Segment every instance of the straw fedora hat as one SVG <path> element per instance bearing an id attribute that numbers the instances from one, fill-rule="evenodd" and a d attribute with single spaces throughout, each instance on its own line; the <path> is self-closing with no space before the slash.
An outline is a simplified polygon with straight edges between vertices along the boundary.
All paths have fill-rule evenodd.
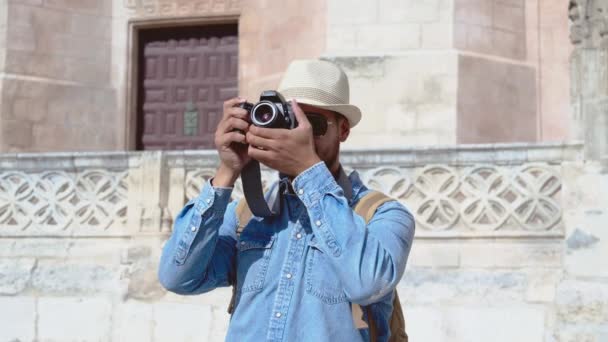
<path id="1" fill-rule="evenodd" d="M 359 108 L 349 103 L 349 84 L 347 76 L 341 68 L 331 62 L 318 60 L 295 60 L 288 67 L 283 77 L 277 90 L 287 99 L 296 99 L 298 103 L 311 105 L 316 107 L 333 111 L 339 113 L 348 119 L 351 127 L 356 126 L 361 118 L 361 112 Z"/>

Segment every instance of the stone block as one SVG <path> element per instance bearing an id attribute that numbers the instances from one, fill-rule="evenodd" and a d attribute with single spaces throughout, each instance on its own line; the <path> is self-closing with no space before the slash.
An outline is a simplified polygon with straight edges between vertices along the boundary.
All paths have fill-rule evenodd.
<path id="1" fill-rule="evenodd" d="M 438 0 L 382 0 L 378 1 L 372 1 L 378 3 L 379 8 L 378 11 L 378 22 L 387 23 L 426 23 L 439 21 L 441 11 L 443 7 L 447 5 L 444 1 Z"/>
<path id="2" fill-rule="evenodd" d="M 32 125 L 29 121 L 15 120 L 2 120 L 1 134 L 4 145 L 14 146 L 20 148 L 29 148 L 32 144 L 33 141 L 32 136 Z"/>
<path id="3" fill-rule="evenodd" d="M 442 331 L 444 315 L 442 308 L 423 306 L 416 306 L 404 301 L 402 305 L 406 324 L 406 331 L 410 341 L 443 341 L 445 336 L 445 332 L 443 329 Z"/>
<path id="4" fill-rule="evenodd" d="M 460 259 L 462 267 L 501 268 L 542 267 L 559 268 L 562 266 L 563 256 L 563 249 L 559 240 L 552 243 L 521 243 L 519 244 L 511 243 L 470 244 L 462 247 Z"/>
<path id="5" fill-rule="evenodd" d="M 413 244 L 408 261 L 408 266 L 417 267 L 458 267 L 460 263 L 459 247 L 452 244 L 426 243 L 421 243 L 421 241 L 417 241 Z"/>
<path id="6" fill-rule="evenodd" d="M 69 10 L 74 12 L 81 13 L 94 14 L 98 16 L 106 16 L 111 14 L 111 2 L 106 1 L 90 0 L 45 0 L 45 6 L 52 8 L 55 8 L 63 10 Z"/>
<path id="7" fill-rule="evenodd" d="M 18 3 L 14 2 L 8 5 L 8 15 L 11 19 L 11 26 L 16 26 L 30 29 L 34 27 L 40 28 L 45 33 L 61 34 L 69 32 L 70 18 L 69 12 L 47 8 L 39 6 L 29 6 L 20 2 Z"/>
<path id="8" fill-rule="evenodd" d="M 489 341 L 498 342 L 525 341 L 542 341 L 544 337 L 546 309 L 541 306 L 516 306 L 486 307 L 461 307 L 446 309 L 443 324 L 444 340 L 475 342 Z"/>
<path id="9" fill-rule="evenodd" d="M 558 319 L 562 322 L 573 324 L 575 323 L 582 324 L 608 324 L 608 281 L 587 281 L 567 280 L 562 282 L 558 286 L 556 296 L 556 303 Z"/>
<path id="10" fill-rule="evenodd" d="M 46 115 L 47 105 L 46 99 L 42 98 L 35 98 L 19 97 L 17 98 L 12 98 L 9 100 L 12 104 L 12 117 L 18 120 L 25 120 L 32 123 L 37 123 L 44 119 Z"/>
<path id="11" fill-rule="evenodd" d="M 554 303 L 556 296 L 556 289 L 563 276 L 563 270 L 534 269 L 528 273 L 528 281 L 526 293 L 526 301 L 533 303 Z"/>
<path id="12" fill-rule="evenodd" d="M 520 60 L 525 60 L 526 56 L 526 52 L 525 33 L 521 32 L 513 32 L 503 31 L 499 29 L 494 29 L 492 32 L 493 44 L 492 53 L 501 56 L 508 58 Z"/>
<path id="13" fill-rule="evenodd" d="M 37 325 L 38 339 L 42 341 L 109 341 L 111 336 L 112 310 L 112 305 L 110 299 L 98 298 L 77 298 L 63 297 L 53 298 L 43 297 L 38 299 L 38 316 Z"/>
<path id="14" fill-rule="evenodd" d="M 68 254 L 68 251 L 74 242 L 64 239 L 52 239 L 39 238 L 35 239 L 15 239 L 12 247 L 9 251 L 13 257 L 51 258 L 66 258 Z"/>
<path id="15" fill-rule="evenodd" d="M 335 26 L 328 29 L 327 38 L 327 51 L 331 53 L 334 52 L 346 50 L 351 50 L 355 49 L 356 45 L 356 40 L 355 31 L 352 27 L 346 26 Z"/>
<path id="16" fill-rule="evenodd" d="M 422 268 L 408 268 L 397 288 L 402 301 L 413 304 L 448 304 L 485 303 L 492 306 L 498 303 L 512 303 L 521 302 L 524 297 L 528 280 L 525 273 L 517 272 L 472 270 L 468 269 Z"/>
<path id="17" fill-rule="evenodd" d="M 483 58 L 468 56 L 460 56 L 459 62 L 458 105 L 458 143 L 521 142 L 533 142 L 537 140 L 536 76 L 535 70 L 529 67 L 488 60 Z"/>
<path id="18" fill-rule="evenodd" d="M 36 265 L 36 260 L 23 258 L 15 259 L 10 259 L 0 259 L 0 295 L 15 295 L 25 290 L 32 276 L 32 272 Z"/>
<path id="19" fill-rule="evenodd" d="M 368 25 L 359 25 L 356 29 L 356 49 L 370 51 L 371 50 L 394 51 L 414 49 L 419 48 L 421 44 L 420 29 L 420 24 L 372 24 Z"/>
<path id="20" fill-rule="evenodd" d="M 37 47 L 37 37 L 35 31 L 30 28 L 26 28 L 18 26 L 9 26 L 7 30 L 4 34 L 6 34 L 6 45 L 7 49 L 14 50 L 31 51 L 35 51 Z"/>
<path id="21" fill-rule="evenodd" d="M 156 303 L 154 306 L 154 339 L 157 341 L 208 341 L 211 328 L 212 317 L 211 312 L 211 307 L 205 306 L 187 304 L 167 303 Z"/>
<path id="22" fill-rule="evenodd" d="M 40 293 L 48 295 L 75 295 L 105 293 L 120 293 L 121 289 L 121 285 L 119 281 L 120 271 L 116 266 L 98 264 L 94 263 L 83 263 L 47 260 L 40 260 L 36 269 L 32 277 L 32 286 Z"/>
<path id="23" fill-rule="evenodd" d="M 493 27 L 499 29 L 510 31 L 520 32 L 526 29 L 525 23 L 526 17 L 525 8 L 520 6 L 514 6 L 511 4 L 500 1 L 494 1 L 493 12 L 494 10 L 493 21 Z"/>
<path id="24" fill-rule="evenodd" d="M 444 120 L 445 115 L 450 115 L 450 108 L 454 110 L 456 99 L 457 79 L 456 75 L 457 69 L 455 53 L 415 53 L 396 56 L 339 57 L 326 56 L 326 58 L 334 61 L 344 68 L 351 81 L 351 101 L 358 105 L 366 115 L 363 115 L 361 123 L 352 132 L 345 146 L 349 148 L 369 148 L 369 139 L 373 139 L 375 146 L 394 147 L 414 145 L 434 144 L 440 141 L 446 143 L 454 143 L 455 128 Z M 417 128 L 414 115 L 423 116 L 426 123 L 440 116 L 442 125 L 431 130 L 424 130 Z"/>
<path id="25" fill-rule="evenodd" d="M 0 329 L 0 341 L 35 341 L 35 331 L 36 311 L 35 298 L 23 297 L 0 297 L 0 322 L 2 322 L 2 329 Z"/>
<path id="26" fill-rule="evenodd" d="M 114 310 L 112 334 L 112 341 L 119 342 L 146 341 L 153 341 L 152 331 L 154 322 L 153 317 L 153 304 L 129 300 L 121 304 Z"/>
<path id="27" fill-rule="evenodd" d="M 494 0 L 454 0 L 455 22 L 482 26 L 491 27 L 493 19 L 493 4 Z"/>
<path id="28" fill-rule="evenodd" d="M 355 1 L 345 0 L 334 0 L 327 3 L 328 10 L 327 15 L 328 28 L 334 25 L 355 25 L 375 23 L 378 22 L 378 11 L 379 1 L 353 0 Z"/>
<path id="29" fill-rule="evenodd" d="M 451 48 L 452 43 L 452 39 L 450 35 L 452 31 L 452 26 L 447 23 L 442 22 L 438 23 L 425 23 L 421 24 L 421 49 L 446 49 Z"/>

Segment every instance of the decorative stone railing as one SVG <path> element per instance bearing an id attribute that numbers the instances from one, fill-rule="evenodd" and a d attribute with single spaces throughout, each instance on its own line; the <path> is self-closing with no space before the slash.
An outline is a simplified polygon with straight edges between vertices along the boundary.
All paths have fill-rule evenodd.
<path id="1" fill-rule="evenodd" d="M 561 163 L 582 159 L 582 145 L 543 144 L 539 145 L 516 144 L 512 145 L 482 145 L 448 148 L 423 148 L 396 150 L 344 151 L 341 157 L 347 170 L 357 169 L 365 183 L 394 197 L 410 208 L 417 218 L 417 238 L 522 237 L 563 237 L 561 190 Z M 0 236 L 121 236 L 167 234 L 171 230 L 172 220 L 188 199 L 197 195 L 206 180 L 213 176 L 218 160 L 214 151 L 166 152 L 73 153 L 0 155 Z M 265 184 L 271 183 L 277 174 L 269 170 L 263 170 L 262 175 Z M 236 199 L 243 196 L 238 183 L 233 194 Z"/>

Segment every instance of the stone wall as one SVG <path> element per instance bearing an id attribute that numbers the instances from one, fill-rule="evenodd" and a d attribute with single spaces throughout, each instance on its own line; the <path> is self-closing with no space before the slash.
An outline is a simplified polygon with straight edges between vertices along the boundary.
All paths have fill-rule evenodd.
<path id="1" fill-rule="evenodd" d="M 135 25 L 203 25 L 219 21 L 239 24 L 239 88 L 242 95 L 252 100 L 258 97 L 261 90 L 275 88 L 286 66 L 294 58 L 326 58 L 340 63 L 351 77 L 352 99 L 365 113 L 360 129 L 353 132 L 347 146 L 354 148 L 365 147 L 371 138 L 381 147 L 468 143 L 539 141 L 562 141 L 570 136 L 568 57 L 571 49 L 567 36 L 568 22 L 566 5 L 552 0 L 520 0 L 514 1 L 482 0 L 382 0 L 284 1 L 271 4 L 267 1 L 211 0 L 97 0 L 77 1 L 55 0 L 8 0 L 0 3 L 0 150 L 4 152 L 115 150 L 134 150 L 136 131 L 132 71 L 135 64 Z"/>
<path id="2" fill-rule="evenodd" d="M 608 335 L 608 277 L 602 263 L 608 256 L 607 212 L 608 174 L 599 162 L 583 161 L 582 145 L 529 145 L 521 144 L 399 150 L 347 151 L 341 156 L 348 169 L 358 169 L 366 183 L 404 202 L 415 214 L 418 228 L 407 271 L 398 287 L 405 310 L 409 333 L 413 341 L 604 341 Z M 204 152 L 45 154 L 0 155 L 0 321 L 7 322 L 0 331 L 0 340 L 43 341 L 222 341 L 230 318 L 226 312 L 231 289 L 225 288 L 200 296 L 183 297 L 164 292 L 155 276 L 161 248 L 171 229 L 172 218 L 213 173 L 217 160 L 215 154 Z M 268 182 L 274 175 L 265 169 L 262 177 Z M 238 184 L 234 196 L 242 194 Z"/>
<path id="3" fill-rule="evenodd" d="M 0 150 L 7 152 L 26 151 L 86 150 L 116 147 L 114 131 L 117 124 L 116 99 L 115 89 L 109 84 L 113 70 L 111 62 L 111 1 L 67 1 L 57 0 L 17 1 L 2 1 L 0 15 L 6 18 L 1 21 L 7 25 L 2 29 L 4 48 L 0 50 L 2 71 L 0 78 Z"/>

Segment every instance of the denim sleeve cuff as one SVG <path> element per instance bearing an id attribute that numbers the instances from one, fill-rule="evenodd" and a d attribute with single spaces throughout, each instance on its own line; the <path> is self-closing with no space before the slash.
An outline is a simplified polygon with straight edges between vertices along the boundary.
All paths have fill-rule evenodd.
<path id="1" fill-rule="evenodd" d="M 303 172 L 294 179 L 292 183 L 294 190 L 304 204 L 308 207 L 319 200 L 323 194 L 340 189 L 333 176 L 323 161 L 321 161 Z"/>
<path id="2" fill-rule="evenodd" d="M 209 179 L 204 186 L 200 194 L 196 200 L 195 205 L 199 213 L 203 213 L 204 211 L 212 206 L 215 206 L 215 211 L 223 214 L 228 203 L 229 203 L 232 192 L 232 188 L 213 187 Z"/>

